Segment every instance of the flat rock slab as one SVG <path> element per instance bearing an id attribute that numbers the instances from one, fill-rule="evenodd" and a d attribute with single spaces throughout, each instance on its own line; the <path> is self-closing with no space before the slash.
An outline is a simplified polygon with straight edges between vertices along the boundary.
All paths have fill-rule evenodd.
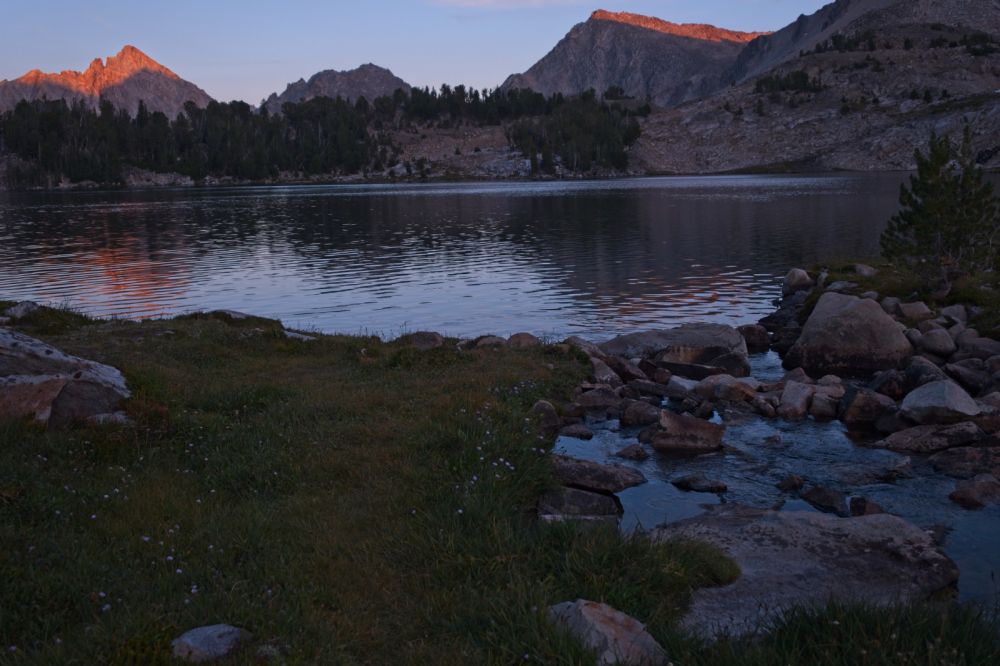
<path id="1" fill-rule="evenodd" d="M 553 459 L 554 471 L 556 478 L 565 485 L 586 490 L 607 493 L 617 493 L 631 487 L 643 484 L 647 481 L 644 475 L 637 470 L 619 465 L 603 464 L 556 455 Z"/>
<path id="2" fill-rule="evenodd" d="M 742 574 L 732 585 L 694 591 L 691 608 L 681 624 L 686 630 L 703 638 L 750 635 L 794 607 L 821 607 L 832 599 L 881 605 L 922 600 L 957 583 L 959 572 L 957 566 L 939 549 L 929 534 L 900 518 L 886 514 L 852 518 L 806 512 L 775 512 L 731 504 L 711 509 L 709 513 L 654 530 L 654 540 L 695 539 L 715 545 L 738 564 Z"/>
<path id="3" fill-rule="evenodd" d="M 644 625 L 637 620 L 605 604 L 584 600 L 571 601 L 548 607 L 548 618 L 554 625 L 567 631 L 583 645 L 597 654 L 596 666 L 628 665 L 639 666 L 659 666 L 667 663 L 667 656 L 664 650 L 646 630 Z"/>

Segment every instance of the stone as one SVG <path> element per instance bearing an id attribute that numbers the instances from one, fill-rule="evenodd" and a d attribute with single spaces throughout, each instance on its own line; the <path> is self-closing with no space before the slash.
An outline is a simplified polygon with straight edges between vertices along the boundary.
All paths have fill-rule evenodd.
<path id="1" fill-rule="evenodd" d="M 904 320 L 913 321 L 920 321 L 933 318 L 934 314 L 924 302 L 914 302 L 910 303 L 900 303 L 896 308 L 896 314 Z"/>
<path id="2" fill-rule="evenodd" d="M 539 347 L 542 344 L 539 338 L 529 333 L 522 332 L 511 335 L 507 340 L 507 346 L 513 349 L 530 349 Z"/>
<path id="3" fill-rule="evenodd" d="M 757 324 L 738 326 L 738 330 L 744 339 L 749 353 L 762 353 L 767 352 L 770 348 L 770 336 L 767 330 L 764 326 Z"/>
<path id="4" fill-rule="evenodd" d="M 718 324 L 695 323 L 685 325 L 672 329 L 643 332 L 620 336 L 600 345 L 600 349 L 606 354 L 629 358 L 650 358 L 658 355 L 664 361 L 688 364 L 711 365 L 714 359 L 731 353 L 747 355 L 747 347 L 742 335 L 735 329 L 729 326 Z"/>
<path id="5" fill-rule="evenodd" d="M 428 351 L 444 346 L 444 336 L 439 333 L 431 331 L 418 331 L 415 333 L 411 333 L 403 338 L 410 346 L 423 351 Z"/>
<path id="6" fill-rule="evenodd" d="M 671 481 L 672 485 L 683 491 L 689 492 L 710 493 L 714 494 L 727 492 L 728 488 L 727 485 L 721 481 L 709 479 L 701 475 L 689 475 Z"/>
<path id="7" fill-rule="evenodd" d="M 951 335 L 946 330 L 940 329 L 936 329 L 925 332 L 919 341 L 920 349 L 934 355 L 945 358 L 949 357 L 957 350 L 957 346 Z"/>
<path id="8" fill-rule="evenodd" d="M 796 382 L 787 382 L 781 397 L 781 403 L 777 410 L 777 415 L 782 418 L 790 420 L 797 420 L 804 419 L 808 413 L 815 390 L 813 386 Z"/>
<path id="9" fill-rule="evenodd" d="M 493 348 L 505 347 L 507 343 L 505 339 L 494 335 L 486 335 L 475 339 L 474 342 L 474 347 L 478 349 Z"/>
<path id="10" fill-rule="evenodd" d="M 902 302 L 899 298 L 893 297 L 885 297 L 880 302 L 880 306 L 882 307 L 883 311 L 890 315 L 895 315 L 898 307 Z"/>
<path id="11" fill-rule="evenodd" d="M 861 294 L 860 295 L 861 298 L 875 301 L 879 301 L 880 294 L 875 291 L 868 291 Z"/>
<path id="12" fill-rule="evenodd" d="M 634 444 L 625 447 L 614 454 L 617 457 L 634 461 L 642 461 L 647 460 L 650 456 L 648 452 L 639 444 Z"/>
<path id="13" fill-rule="evenodd" d="M 893 406 L 888 408 L 874 423 L 874 427 L 876 431 L 884 435 L 887 435 L 911 428 L 913 424 L 903 417 L 899 412 L 898 407 Z"/>
<path id="14" fill-rule="evenodd" d="M 127 413 L 123 411 L 110 413 L 93 415 L 85 419 L 86 424 L 102 427 L 103 426 L 129 426 L 134 424 L 133 420 L 129 417 Z"/>
<path id="15" fill-rule="evenodd" d="M 9 329 L 0 329 L 0 419 L 33 418 L 37 423 L 54 427 L 63 427 L 99 414 L 114 413 L 122 401 L 131 396 L 124 376 L 116 368 L 67 354 L 43 342 Z"/>
<path id="16" fill-rule="evenodd" d="M 786 383 L 789 382 L 796 382 L 806 384 L 813 384 L 814 382 L 808 375 L 804 369 L 800 368 L 795 368 L 790 370 L 784 374 L 782 381 Z"/>
<path id="17" fill-rule="evenodd" d="M 312 342 L 318 340 L 318 337 L 283 329 L 282 333 L 286 339 L 302 342 Z"/>
<path id="18" fill-rule="evenodd" d="M 797 511 L 779 512 L 728 504 L 709 508 L 705 514 L 656 529 L 651 536 L 656 541 L 687 540 L 703 541 L 717 547 L 737 564 L 743 574 L 733 583 L 723 587 L 700 588 L 694 591 L 688 613 L 681 621 L 681 627 L 704 639 L 726 635 L 732 638 L 754 634 L 796 608 L 823 609 L 831 601 L 882 607 L 923 601 L 938 593 L 954 588 L 960 571 L 925 531 L 896 516 L 881 514 L 855 518 L 842 518 L 827 514 Z"/>
<path id="19" fill-rule="evenodd" d="M 903 401 L 900 409 L 903 416 L 919 424 L 942 424 L 953 423 L 975 417 L 981 412 L 980 408 L 964 389 L 950 379 L 926 384 L 909 393 Z"/>
<path id="20" fill-rule="evenodd" d="M 856 274 L 864 278 L 873 278 L 877 276 L 879 272 L 877 269 L 869 265 L 859 263 L 854 266 L 853 269 Z"/>
<path id="21" fill-rule="evenodd" d="M 925 334 L 933 330 L 944 330 L 943 326 L 935 321 L 927 320 L 918 323 L 917 330 L 921 333 L 921 337 Z"/>
<path id="22" fill-rule="evenodd" d="M 651 443 L 652 447 L 659 452 L 683 455 L 695 455 L 712 452 L 721 449 L 726 426 L 711 423 L 695 417 L 663 410 L 660 416 L 660 431 L 654 437 Z"/>
<path id="23" fill-rule="evenodd" d="M 814 281 L 805 270 L 797 268 L 792 268 L 786 275 L 783 282 L 782 290 L 782 294 L 786 296 L 793 294 L 800 291 L 806 291 L 811 290 L 815 283 Z"/>
<path id="24" fill-rule="evenodd" d="M 667 386 L 668 390 L 667 398 L 682 400 L 691 396 L 698 382 L 694 380 L 687 379 L 682 377 L 673 376 Z"/>
<path id="25" fill-rule="evenodd" d="M 805 325 L 798 340 L 789 351 L 784 361 L 786 368 L 802 367 L 808 372 L 818 375 L 830 373 L 854 375 L 901 367 L 913 353 L 913 347 L 889 316 L 873 301 L 835 293 L 825 293 L 820 299 Z"/>
<path id="26" fill-rule="evenodd" d="M 980 397 L 980 402 L 992 407 L 996 408 L 1000 408 L 1000 392 L 993 392 L 981 398 Z"/>
<path id="27" fill-rule="evenodd" d="M 22 301 L 6 309 L 3 314 L 11 320 L 16 321 L 23 319 L 41 310 L 42 306 L 32 301 Z"/>
<path id="28" fill-rule="evenodd" d="M 538 501 L 537 512 L 540 519 L 546 522 L 565 522 L 569 520 L 578 520 L 616 523 L 622 512 L 621 503 L 611 495 L 564 487 L 547 491 Z"/>
<path id="29" fill-rule="evenodd" d="M 966 326 L 960 323 L 952 326 L 947 329 L 948 333 L 957 344 L 958 337 L 967 330 Z"/>
<path id="30" fill-rule="evenodd" d="M 586 426 L 582 424 L 572 424 L 564 427 L 559 431 L 559 435 L 565 437 L 583 440 L 592 440 L 595 434 Z"/>
<path id="31" fill-rule="evenodd" d="M 847 498 L 843 493 L 823 486 L 815 486 L 802 494 L 802 499 L 808 502 L 816 508 L 827 513 L 834 513 L 838 515 L 847 515 Z"/>
<path id="32" fill-rule="evenodd" d="M 809 409 L 809 413 L 814 419 L 822 421 L 828 421 L 836 419 L 838 414 L 841 399 L 830 394 L 817 392 L 812 398 Z"/>
<path id="33" fill-rule="evenodd" d="M 858 287 L 858 283 L 847 281 L 835 281 L 827 286 L 825 290 L 832 292 L 843 292 L 852 290 Z"/>
<path id="34" fill-rule="evenodd" d="M 914 349 L 919 349 L 920 345 L 923 335 L 918 329 L 904 329 L 904 335 L 910 343 Z"/>
<path id="35" fill-rule="evenodd" d="M 943 368 L 946 374 L 969 391 L 977 394 L 990 386 L 993 381 L 991 374 L 986 371 L 985 362 L 978 358 L 945 365 Z"/>
<path id="36" fill-rule="evenodd" d="M 544 400 L 538 400 L 532 407 L 530 411 L 531 416 L 535 419 L 542 432 L 547 435 L 552 435 L 558 430 L 562 422 L 558 412 L 553 404 Z"/>
<path id="37" fill-rule="evenodd" d="M 546 615 L 552 624 L 564 630 L 580 642 L 583 646 L 597 655 L 596 666 L 628 665 L 637 666 L 664 666 L 667 662 L 667 654 L 639 621 L 605 604 L 581 599 L 573 602 L 566 602 L 549 607 Z"/>
<path id="38" fill-rule="evenodd" d="M 982 508 L 989 504 L 1000 502 L 1000 480 L 990 474 L 980 474 L 971 479 L 958 481 L 955 490 L 948 496 L 952 501 L 967 509 L 977 509 Z"/>
<path id="39" fill-rule="evenodd" d="M 620 420 L 621 427 L 630 427 L 651 425 L 658 422 L 660 415 L 660 408 L 642 401 L 630 400 L 624 402 Z"/>
<path id="40" fill-rule="evenodd" d="M 988 359 L 994 356 L 1000 355 L 1000 342 L 989 338 L 981 337 L 966 337 L 964 332 L 957 341 L 960 349 L 972 356 L 983 359 Z"/>
<path id="41" fill-rule="evenodd" d="M 0 316 L 0 326 L 5 326 L 9 325 L 12 321 L 13 320 L 9 317 L 4 316 Z"/>
<path id="42" fill-rule="evenodd" d="M 931 425 L 923 425 L 896 432 L 874 446 L 898 452 L 927 454 L 936 453 L 951 448 L 973 445 L 985 439 L 986 435 L 974 422 L 963 422 L 957 424 L 945 426 Z"/>
<path id="43" fill-rule="evenodd" d="M 870 500 L 860 497 L 855 497 L 850 499 L 850 515 L 854 517 L 858 517 L 881 514 L 885 513 L 884 509 L 876 503 Z"/>
<path id="44" fill-rule="evenodd" d="M 805 484 L 805 480 L 802 476 L 796 475 L 789 475 L 776 485 L 778 489 L 784 492 L 793 492 L 801 490 Z"/>
<path id="45" fill-rule="evenodd" d="M 818 380 L 817 380 L 816 384 L 820 386 L 828 387 L 833 386 L 843 386 L 843 380 L 839 377 L 835 375 L 825 375 Z"/>
<path id="46" fill-rule="evenodd" d="M 968 324 L 968 314 L 965 306 L 959 304 L 945 307 L 940 310 L 940 315 L 948 319 L 957 324 Z"/>
<path id="47" fill-rule="evenodd" d="M 870 428 L 889 410 L 895 408 L 896 404 L 891 398 L 867 389 L 853 387 L 848 389 L 841 401 L 839 419 L 850 429 Z"/>
<path id="48" fill-rule="evenodd" d="M 626 386 L 631 389 L 642 395 L 656 396 L 661 398 L 666 397 L 671 393 L 668 385 L 663 384 L 646 380 L 631 380 Z"/>
<path id="49" fill-rule="evenodd" d="M 622 386 L 622 379 L 603 361 L 597 358 L 591 358 L 592 370 L 592 377 L 595 382 L 603 384 L 607 384 L 613 387 Z"/>
<path id="50" fill-rule="evenodd" d="M 588 356 L 594 358 L 605 359 L 605 354 L 597 345 L 578 336 L 571 336 L 563 342 L 582 352 Z"/>
<path id="51" fill-rule="evenodd" d="M 737 383 L 737 379 L 731 375 L 725 374 L 717 374 L 705 378 L 698 382 L 694 388 L 693 393 L 699 397 L 706 400 L 711 400 L 718 399 L 721 387 Z"/>
<path id="52" fill-rule="evenodd" d="M 613 390 L 606 388 L 601 388 L 584 392 L 576 400 L 577 404 L 584 409 L 590 411 L 617 409 L 622 401 L 618 394 Z"/>
<path id="53" fill-rule="evenodd" d="M 952 448 L 931 456 L 930 461 L 934 468 L 945 475 L 957 478 L 972 478 L 981 473 L 988 473 L 1000 478 L 1000 446 L 993 440 L 993 446 Z"/>
<path id="54" fill-rule="evenodd" d="M 663 368 L 671 372 L 672 376 L 687 378 L 695 381 L 699 381 L 715 375 L 719 375 L 728 374 L 725 368 L 717 366 L 712 366 L 696 364 L 679 363 L 667 361 L 657 361 Z"/>
<path id="55" fill-rule="evenodd" d="M 643 381 L 649 379 L 648 375 L 636 364 L 631 361 L 617 357 L 612 356 L 607 358 L 606 363 L 620 378 L 623 382 L 627 383 L 633 381 Z"/>
<path id="56" fill-rule="evenodd" d="M 902 399 L 908 391 L 908 385 L 906 376 L 902 371 L 896 370 L 886 370 L 875 374 L 868 387 L 876 392 L 896 400 Z"/>
<path id="57" fill-rule="evenodd" d="M 224 624 L 219 624 L 193 629 L 183 634 L 172 642 L 173 656 L 186 662 L 197 663 L 213 661 L 225 658 L 231 655 L 250 639 L 251 635 L 243 629 Z"/>
<path id="58" fill-rule="evenodd" d="M 905 376 L 907 393 L 919 387 L 932 382 L 947 380 L 948 378 L 945 372 L 932 362 L 920 356 L 916 356 L 911 359 L 905 370 Z"/>
<path id="59" fill-rule="evenodd" d="M 619 465 L 602 464 L 571 458 L 566 456 L 556 455 L 553 459 L 555 477 L 564 485 L 590 491 L 609 493 L 617 493 L 631 487 L 646 483 L 646 479 L 642 473 L 637 470 Z"/>

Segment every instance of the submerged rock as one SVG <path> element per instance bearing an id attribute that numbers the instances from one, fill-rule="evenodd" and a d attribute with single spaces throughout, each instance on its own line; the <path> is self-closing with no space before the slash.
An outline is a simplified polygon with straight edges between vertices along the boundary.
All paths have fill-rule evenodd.
<path id="1" fill-rule="evenodd" d="M 559 432 L 560 436 L 583 440 L 592 440 L 595 434 L 586 426 L 582 424 L 572 424 L 562 428 Z"/>
<path id="2" fill-rule="evenodd" d="M 682 627 L 699 636 L 710 638 L 724 634 L 739 636 L 753 633 L 795 607 L 822 608 L 831 600 L 864 603 L 878 606 L 921 601 L 956 585 L 959 570 L 926 532 L 900 518 L 886 514 L 849 518 L 809 512 L 774 512 L 730 504 L 710 508 L 706 514 L 657 529 L 653 534 L 654 540 L 691 539 L 714 544 L 737 563 L 743 573 L 736 582 L 725 587 L 695 589 L 688 614 L 682 619 Z"/>
<path id="3" fill-rule="evenodd" d="M 787 368 L 801 367 L 815 375 L 831 373 L 854 375 L 901 367 L 913 353 L 912 345 L 890 316 L 888 316 L 875 301 L 829 292 L 821 297 L 805 325 L 798 340 L 789 351 L 784 362 Z"/>
<path id="4" fill-rule="evenodd" d="M 564 485 L 591 491 L 607 493 L 617 493 L 631 487 L 646 483 L 646 478 L 640 471 L 620 465 L 603 464 L 571 458 L 566 456 L 556 455 L 553 459 L 555 477 Z"/>
<path id="5" fill-rule="evenodd" d="M 822 511 L 839 515 L 847 515 L 847 496 L 840 492 L 823 486 L 816 486 L 802 494 L 802 498 L 816 508 Z"/>
<path id="6" fill-rule="evenodd" d="M 937 471 L 955 478 L 971 478 L 982 473 L 988 473 L 1000 478 L 1000 446 L 993 446 L 989 447 L 964 447 L 949 449 L 934 455 L 929 460 Z"/>
<path id="7" fill-rule="evenodd" d="M 183 634 L 172 642 L 173 656 L 184 661 L 199 663 L 222 659 L 232 654 L 251 638 L 250 634 L 242 629 L 224 624 L 220 624 L 193 629 Z"/>
<path id="8" fill-rule="evenodd" d="M 596 666 L 630 665 L 635 666 L 661 666 L 667 663 L 667 654 L 639 621 L 605 604 L 583 600 L 552 605 L 548 610 L 549 621 L 568 632 L 585 647 L 597 655 Z"/>
<path id="9" fill-rule="evenodd" d="M 950 499 L 964 508 L 971 509 L 977 509 L 982 508 L 989 504 L 1000 502 L 1000 480 L 991 474 L 980 474 L 971 479 L 959 481 L 956 485 L 956 489 L 949 495 Z"/>
<path id="10" fill-rule="evenodd" d="M 659 452 L 683 455 L 697 455 L 711 452 L 721 449 L 725 427 L 689 415 L 679 414 L 664 410 L 661 414 L 659 423 L 661 430 L 655 434 L 651 443 L 652 447 Z"/>
<path id="11" fill-rule="evenodd" d="M 674 480 L 670 483 L 681 490 L 690 492 L 709 493 L 722 493 L 728 491 L 728 486 L 724 483 L 720 481 L 707 478 L 701 475 L 689 475 Z"/>
<path id="12" fill-rule="evenodd" d="M 614 455 L 621 458 L 636 461 L 644 461 L 650 457 L 649 453 L 639 444 L 632 444 L 616 452 Z"/>

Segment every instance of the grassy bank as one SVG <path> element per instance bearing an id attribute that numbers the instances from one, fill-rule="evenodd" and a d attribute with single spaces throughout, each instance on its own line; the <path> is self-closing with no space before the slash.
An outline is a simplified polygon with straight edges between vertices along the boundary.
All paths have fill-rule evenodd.
<path id="1" fill-rule="evenodd" d="M 536 498 L 552 481 L 544 443 L 524 417 L 536 398 L 566 396 L 587 372 L 582 360 L 557 349 L 454 351 L 451 347 L 424 353 L 373 338 L 324 336 L 310 344 L 285 339 L 275 322 L 202 316 L 142 323 L 96 323 L 68 313 L 47 311 L 22 328 L 73 353 L 121 367 L 135 393 L 127 408 L 135 426 L 50 433 L 27 424 L 0 423 L 0 663 L 169 664 L 169 640 L 192 627 L 226 621 L 254 632 L 253 644 L 230 663 L 258 663 L 254 650 L 270 645 L 292 664 L 586 664 L 593 658 L 544 622 L 546 605 L 576 598 L 600 599 L 643 620 L 680 664 L 787 663 L 978 663 L 994 646 L 990 628 L 965 614 L 839 611 L 794 621 L 762 643 L 705 646 L 680 637 L 671 628 L 694 588 L 728 581 L 734 566 L 711 549 L 692 544 L 653 545 L 642 538 L 621 539 L 615 531 L 537 526 L 530 515 Z M 849 661 L 858 645 L 868 646 L 873 661 Z M 930 660 L 942 650 L 956 656 L 948 662 Z M 855 619 L 848 635 L 838 612 Z M 915 661 L 889 661 L 905 649 Z"/>

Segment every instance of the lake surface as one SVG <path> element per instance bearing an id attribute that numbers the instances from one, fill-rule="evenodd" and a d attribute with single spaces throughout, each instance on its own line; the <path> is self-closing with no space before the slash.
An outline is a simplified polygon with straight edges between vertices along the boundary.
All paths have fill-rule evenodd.
<path id="1" fill-rule="evenodd" d="M 280 318 L 286 325 L 329 332 L 376 333 L 390 338 L 408 331 L 429 329 L 456 336 L 525 331 L 548 336 L 579 334 L 600 339 L 624 332 L 697 320 L 745 324 L 769 313 L 787 268 L 832 258 L 872 256 L 878 253 L 878 235 L 895 206 L 903 174 L 867 175 L 686 177 L 562 183 L 493 183 L 378 186 L 315 186 L 137 191 L 0 194 L 0 298 L 66 304 L 92 315 L 142 317 L 223 308 Z"/>

